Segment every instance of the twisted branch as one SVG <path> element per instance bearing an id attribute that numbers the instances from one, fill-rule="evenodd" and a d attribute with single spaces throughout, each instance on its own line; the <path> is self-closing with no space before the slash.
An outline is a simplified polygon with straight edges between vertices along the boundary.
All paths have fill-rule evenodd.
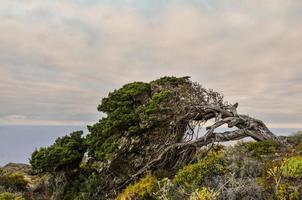
<path id="1" fill-rule="evenodd" d="M 182 160 L 185 156 L 186 150 L 194 148 L 199 149 L 209 144 L 221 142 L 224 142 L 242 139 L 246 137 L 251 137 L 257 141 L 268 140 L 272 140 L 279 141 L 277 137 L 270 131 L 262 121 L 253 118 L 246 115 L 238 115 L 236 108 L 238 107 L 238 103 L 234 104 L 223 107 L 213 106 L 214 105 L 198 106 L 191 110 L 198 110 L 199 114 L 191 113 L 186 116 L 195 116 L 190 120 L 196 120 L 196 115 L 200 121 L 206 121 L 210 119 L 215 117 L 220 116 L 213 125 L 206 128 L 207 132 L 202 136 L 194 140 L 184 141 L 177 143 L 171 144 L 161 149 L 157 155 L 134 174 L 126 181 L 119 187 L 121 189 L 150 169 L 156 168 L 160 165 L 163 165 L 166 159 L 165 158 L 169 152 L 172 156 L 174 152 L 179 152 L 178 155 L 182 153 L 184 154 L 179 156 Z M 236 127 L 238 128 L 236 130 L 221 132 L 215 132 L 216 129 L 220 127 L 225 124 L 227 124 L 229 128 Z M 194 128 L 189 125 L 187 126 L 191 135 L 194 131 Z M 181 161 L 177 160 L 175 165 L 180 165 Z"/>

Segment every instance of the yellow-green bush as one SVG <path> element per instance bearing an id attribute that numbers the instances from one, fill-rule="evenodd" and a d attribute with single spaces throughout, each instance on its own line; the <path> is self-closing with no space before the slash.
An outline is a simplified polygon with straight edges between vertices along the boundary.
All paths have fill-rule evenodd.
<path id="1" fill-rule="evenodd" d="M 300 198 L 300 194 L 296 189 L 296 188 L 292 186 L 288 183 L 283 183 L 285 184 L 280 184 L 276 192 L 276 198 L 279 200 L 299 200 Z"/>
<path id="2" fill-rule="evenodd" d="M 153 194 L 159 189 L 158 187 L 157 180 L 153 175 L 149 174 L 146 175 L 146 176 L 141 179 L 137 182 L 128 186 L 118 197 L 117 199 L 120 200 L 130 200 L 135 198 L 137 200 L 148 200 L 152 199 Z"/>
<path id="3" fill-rule="evenodd" d="M 1 168 L 0 171 L 0 186 L 2 186 L 6 188 L 9 188 L 15 190 L 25 190 L 28 183 L 28 182 L 25 178 L 23 174 L 19 173 L 14 173 L 2 170 Z"/>
<path id="4" fill-rule="evenodd" d="M 26 200 L 21 196 L 17 195 L 7 192 L 3 192 L 5 193 L 1 193 L 0 196 L 0 200 Z"/>
<path id="5" fill-rule="evenodd" d="M 219 195 L 219 193 L 218 192 L 214 192 L 214 191 L 205 187 L 203 187 L 203 188 L 195 190 L 190 197 L 190 200 L 214 200 L 218 199 Z"/>
<path id="6" fill-rule="evenodd" d="M 211 152 L 205 158 L 201 160 L 196 163 L 188 165 L 179 170 L 175 176 L 173 180 L 173 183 L 179 186 L 181 186 L 188 189 L 192 189 L 201 186 L 205 176 L 219 175 L 224 173 L 226 169 L 226 164 L 224 160 L 223 159 L 222 154 L 215 152 Z"/>
<path id="7" fill-rule="evenodd" d="M 289 158 L 285 160 L 284 160 L 282 168 L 282 172 L 285 177 L 293 178 L 297 178 L 302 177 L 302 157 L 300 156 L 294 156 Z"/>
<path id="8" fill-rule="evenodd" d="M 297 145 L 296 150 L 301 153 L 302 151 L 302 143 L 301 143 Z"/>

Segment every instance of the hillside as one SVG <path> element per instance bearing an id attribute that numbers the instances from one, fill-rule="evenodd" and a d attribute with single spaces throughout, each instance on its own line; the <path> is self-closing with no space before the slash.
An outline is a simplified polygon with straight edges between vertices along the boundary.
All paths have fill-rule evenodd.
<path id="1" fill-rule="evenodd" d="M 302 133 L 298 133 L 285 139 L 292 145 L 286 148 L 277 145 L 276 143 L 268 141 L 260 142 L 240 142 L 233 146 L 229 146 L 213 145 L 201 151 L 199 155 L 196 155 L 196 162 L 184 166 L 173 176 L 168 170 L 150 171 L 146 173 L 143 177 L 127 187 L 118 195 L 117 199 L 189 199 L 193 200 L 204 199 L 300 199 L 301 195 L 302 175 Z M 25 199 L 50 199 L 52 195 L 61 193 L 64 185 L 53 185 L 53 180 L 50 175 L 42 177 L 39 175 L 32 175 L 28 166 L 17 164 L 13 166 L 21 166 L 16 168 L 9 165 L 5 167 L 1 170 L 1 192 L 0 199 L 22 199 L 21 196 Z M 97 180 L 91 178 L 83 184 L 76 182 L 80 186 L 81 194 L 77 199 L 99 199 L 91 194 L 91 197 L 84 196 L 93 192 L 97 185 Z M 97 167 L 84 161 L 81 165 L 81 173 L 91 173 L 93 178 L 97 178 Z M 11 179 L 18 177 L 16 180 L 3 179 L 3 171 L 7 171 L 19 174 L 23 174 L 23 178 L 19 175 L 10 175 Z M 14 197 L 5 198 L 5 192 L 13 193 Z M 56 174 L 56 181 L 60 180 L 58 174 Z"/>

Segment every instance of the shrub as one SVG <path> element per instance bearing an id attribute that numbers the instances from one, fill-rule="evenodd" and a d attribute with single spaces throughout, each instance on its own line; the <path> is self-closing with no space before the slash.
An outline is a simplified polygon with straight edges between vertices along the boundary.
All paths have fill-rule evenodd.
<path id="1" fill-rule="evenodd" d="M 225 154 L 225 158 L 227 161 L 229 165 L 228 164 L 228 169 L 230 172 L 235 174 L 237 178 L 256 177 L 261 176 L 265 170 L 265 163 L 261 161 L 263 160 L 258 159 L 253 156 L 249 155 L 246 151 L 246 148 L 244 147 L 245 143 L 241 144 L 239 144 L 232 147 L 228 147 Z"/>
<path id="2" fill-rule="evenodd" d="M 299 191 L 297 191 L 295 187 L 293 187 L 288 183 L 283 183 L 285 184 L 280 184 L 277 191 L 276 192 L 276 198 L 279 200 L 298 200 L 300 199 L 300 195 Z"/>
<path id="3" fill-rule="evenodd" d="M 277 149 L 278 145 L 277 142 L 268 140 L 264 141 L 252 142 L 249 142 L 244 144 L 244 146 L 247 150 L 251 152 L 251 155 L 255 157 L 260 158 L 264 155 L 270 154 L 274 153 Z"/>
<path id="4" fill-rule="evenodd" d="M 148 174 L 143 178 L 141 179 L 137 182 L 128 186 L 118 197 L 117 199 L 120 200 L 128 200 L 135 197 L 135 199 L 140 200 L 148 200 L 153 199 L 154 196 L 152 195 L 159 189 L 158 187 L 157 180 L 153 175 L 149 174 Z"/>
<path id="5" fill-rule="evenodd" d="M 64 200 L 70 200 L 68 199 L 77 200 L 102 200 L 106 199 L 103 192 L 101 187 L 100 186 L 104 185 L 104 181 L 106 180 L 102 175 L 95 173 L 93 173 L 88 177 L 83 174 L 80 174 L 72 183 L 68 190 L 64 195 Z"/>
<path id="6" fill-rule="evenodd" d="M 224 160 L 222 159 L 222 155 L 218 153 L 214 152 L 210 152 L 208 156 L 201 160 L 196 163 L 188 165 L 179 170 L 175 176 L 173 180 L 174 183 L 179 186 L 183 186 L 184 188 L 191 189 L 202 185 L 203 181 L 206 176 L 210 176 L 223 174 L 226 170 L 226 164 Z"/>
<path id="7" fill-rule="evenodd" d="M 7 180 L 9 184 L 13 187 L 17 188 L 18 189 L 24 190 L 26 187 L 28 183 L 27 179 L 26 181 L 24 175 L 20 173 L 13 173 L 9 175 L 8 174 Z"/>
<path id="8" fill-rule="evenodd" d="M 171 180 L 167 178 L 163 178 L 163 179 L 157 182 L 159 189 L 159 190 L 154 193 L 154 196 L 156 200 L 166 200 L 187 199 L 188 194 L 181 188 L 175 186 Z"/>
<path id="9" fill-rule="evenodd" d="M 299 131 L 297 132 L 292 135 L 288 137 L 287 138 L 287 142 L 296 146 L 297 145 L 301 144 L 302 142 L 302 131 Z"/>
<path id="10" fill-rule="evenodd" d="M 214 200 L 218 199 L 219 195 L 219 193 L 218 192 L 214 192 L 214 191 L 205 187 L 203 187 L 203 188 L 195 190 L 190 197 L 190 200 Z"/>
<path id="11" fill-rule="evenodd" d="M 1 193 L 0 196 L 0 200 L 26 200 L 21 196 L 17 195 L 7 192 L 3 192 L 5 193 Z"/>
<path id="12" fill-rule="evenodd" d="M 0 171 L 0 185 L 4 187 L 4 188 L 11 189 L 15 191 L 22 191 L 26 190 L 26 185 L 27 187 L 28 182 L 25 178 L 23 174 L 19 173 L 14 173 L 2 170 L 1 168 Z"/>
<path id="13" fill-rule="evenodd" d="M 296 179 L 302 177 L 302 156 L 293 156 L 282 160 L 274 160 L 271 164 L 271 166 L 268 170 L 266 175 L 262 179 L 262 185 L 274 192 L 275 198 L 281 200 L 296 200 L 300 199 L 301 189 L 301 183 L 299 179 Z"/>
<path id="14" fill-rule="evenodd" d="M 297 151 L 300 153 L 302 152 L 302 143 L 301 143 L 297 145 L 296 150 Z"/>
<path id="15" fill-rule="evenodd" d="M 283 162 L 282 172 L 284 176 L 292 178 L 298 178 L 302 176 L 302 157 L 300 156 L 295 156 L 287 159 Z"/>

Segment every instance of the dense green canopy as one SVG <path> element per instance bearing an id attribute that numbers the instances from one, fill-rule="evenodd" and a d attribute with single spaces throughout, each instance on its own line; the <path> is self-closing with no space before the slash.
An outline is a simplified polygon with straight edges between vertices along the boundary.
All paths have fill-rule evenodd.
<path id="1" fill-rule="evenodd" d="M 184 83 L 187 77 L 182 78 L 170 77 L 164 77 L 150 83 L 136 82 L 130 83 L 125 85 L 119 89 L 109 93 L 108 97 L 102 99 L 101 103 L 98 107 L 98 111 L 105 113 L 106 117 L 102 118 L 99 122 L 91 126 L 88 126 L 90 133 L 87 137 L 88 149 L 90 155 L 100 160 L 103 159 L 108 159 L 113 151 L 117 149 L 120 143 L 120 137 L 131 134 L 139 134 L 144 132 L 148 129 L 155 125 L 159 125 L 161 118 L 157 116 L 165 109 L 160 107 L 160 103 L 166 100 L 173 95 L 171 90 L 168 90 L 169 87 L 177 87 L 179 84 Z M 148 126 L 143 126 L 143 122 L 148 121 Z M 154 90 L 157 85 L 158 89 Z"/>
<path id="2" fill-rule="evenodd" d="M 61 138 L 56 139 L 55 143 L 49 147 L 43 148 L 38 149 L 40 150 L 35 150 L 32 154 L 30 161 L 30 163 L 34 169 L 39 170 L 45 172 L 52 172 L 61 170 L 74 168 L 78 167 L 81 161 L 86 150 L 85 140 L 82 137 L 83 131 L 78 131 L 70 134 Z"/>

